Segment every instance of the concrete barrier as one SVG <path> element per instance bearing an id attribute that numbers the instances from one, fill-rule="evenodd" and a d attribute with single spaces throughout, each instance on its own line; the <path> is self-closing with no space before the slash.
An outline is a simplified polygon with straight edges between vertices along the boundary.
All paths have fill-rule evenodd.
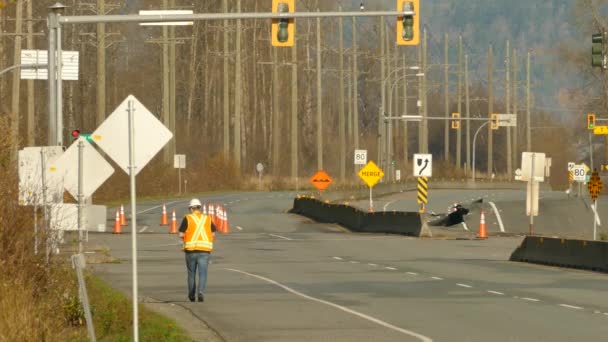
<path id="1" fill-rule="evenodd" d="M 567 239 L 527 236 L 522 242 L 520 246 L 511 254 L 510 261 L 516 261 L 534 263 L 555 266 L 582 269 L 595 271 L 608 272 L 608 242 L 600 241 L 575 240 Z"/>
<path id="2" fill-rule="evenodd" d="M 418 213 L 410 212 L 387 212 L 369 213 L 347 205 L 326 203 L 316 199 L 307 197 L 298 197 L 294 200 L 294 204 L 290 212 L 308 217 L 322 223 L 334 223 L 339 224 L 352 231 L 359 232 L 386 233 L 399 234 L 413 236 L 419 236 L 424 235 L 424 232 L 421 218 Z"/>

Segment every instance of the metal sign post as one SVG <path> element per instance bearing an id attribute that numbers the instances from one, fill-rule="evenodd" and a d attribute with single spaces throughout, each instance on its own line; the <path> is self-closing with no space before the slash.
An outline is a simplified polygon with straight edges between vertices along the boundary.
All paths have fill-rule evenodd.
<path id="1" fill-rule="evenodd" d="M 138 304 L 138 288 L 137 265 L 137 240 L 136 236 L 137 232 L 136 225 L 137 218 L 136 211 L 136 174 L 135 151 L 135 130 L 133 100 L 128 100 L 128 116 L 129 138 L 129 164 L 131 207 L 131 223 L 132 245 L 132 261 L 133 283 L 133 329 L 134 341 L 137 342 L 139 339 Z"/>
<path id="2" fill-rule="evenodd" d="M 83 163 L 84 155 L 84 142 L 79 138 L 78 145 L 78 236 L 79 238 L 78 253 L 81 254 L 83 253 L 83 245 L 82 241 L 83 239 L 84 219 L 83 210 L 85 205 L 84 200 L 83 190 L 84 186 L 84 179 L 83 175 L 84 161 Z"/>

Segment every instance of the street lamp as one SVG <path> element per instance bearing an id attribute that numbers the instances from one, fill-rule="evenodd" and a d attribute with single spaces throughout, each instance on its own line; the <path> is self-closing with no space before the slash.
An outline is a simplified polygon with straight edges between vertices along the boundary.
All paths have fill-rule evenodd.
<path id="1" fill-rule="evenodd" d="M 476 176 L 476 165 L 475 167 L 476 159 L 476 141 L 478 133 L 479 133 L 484 126 L 488 125 L 491 121 L 486 121 L 478 128 L 474 135 L 473 144 L 473 150 L 472 169 L 472 176 L 473 182 L 475 182 Z"/>

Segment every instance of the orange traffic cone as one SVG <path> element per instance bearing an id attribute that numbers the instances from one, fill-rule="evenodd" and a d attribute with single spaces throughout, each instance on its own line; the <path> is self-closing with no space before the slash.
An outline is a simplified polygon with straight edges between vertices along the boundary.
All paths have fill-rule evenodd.
<path id="1" fill-rule="evenodd" d="M 177 232 L 177 225 L 175 209 L 173 209 L 172 215 L 172 219 L 169 233 L 172 234 L 176 234 Z"/>
<path id="2" fill-rule="evenodd" d="M 168 224 L 168 222 L 166 208 L 165 204 L 163 204 L 161 218 L 161 226 L 167 226 Z"/>
<path id="3" fill-rule="evenodd" d="M 227 233 L 225 232 L 224 217 L 223 209 L 222 207 L 218 205 L 216 209 L 216 219 L 214 222 L 218 231 L 222 233 Z"/>
<path id="4" fill-rule="evenodd" d="M 481 214 L 479 229 L 478 236 L 476 236 L 480 239 L 486 239 L 487 237 L 486 228 L 485 217 L 485 213 L 482 209 Z"/>
<path id="5" fill-rule="evenodd" d="M 115 222 L 114 227 L 113 234 L 119 234 L 123 233 L 121 231 L 120 217 L 119 210 L 116 211 Z"/>
<path id="6" fill-rule="evenodd" d="M 224 209 L 222 209 L 222 218 L 223 232 L 227 234 L 229 233 L 229 224 L 227 216 L 227 211 Z"/>
<path id="7" fill-rule="evenodd" d="M 123 205 L 121 203 L 120 214 L 120 224 L 121 226 L 125 226 L 127 225 L 126 220 L 124 209 Z"/>
<path id="8" fill-rule="evenodd" d="M 205 203 L 202 207 L 202 213 L 203 215 L 207 215 L 207 207 Z"/>

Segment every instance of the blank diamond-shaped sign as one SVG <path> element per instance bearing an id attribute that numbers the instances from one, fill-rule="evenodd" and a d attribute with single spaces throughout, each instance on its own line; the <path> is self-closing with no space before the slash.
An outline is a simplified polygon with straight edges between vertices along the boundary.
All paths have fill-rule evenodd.
<path id="1" fill-rule="evenodd" d="M 137 175 L 143 168 L 166 144 L 174 136 L 148 109 L 132 95 L 129 95 L 101 125 L 92 133 L 92 137 L 96 144 L 105 152 L 129 175 L 129 138 L 128 107 L 130 101 L 134 112 L 134 123 L 135 167 L 134 174 Z"/>
<path id="2" fill-rule="evenodd" d="M 75 141 L 60 157 L 48 166 L 47 172 L 52 175 L 54 174 L 59 177 L 63 177 L 65 189 L 76 199 L 78 199 L 78 141 L 84 142 L 83 157 L 83 196 L 89 197 L 115 172 L 112 167 L 91 144 L 87 142 L 85 138 L 81 137 Z"/>

